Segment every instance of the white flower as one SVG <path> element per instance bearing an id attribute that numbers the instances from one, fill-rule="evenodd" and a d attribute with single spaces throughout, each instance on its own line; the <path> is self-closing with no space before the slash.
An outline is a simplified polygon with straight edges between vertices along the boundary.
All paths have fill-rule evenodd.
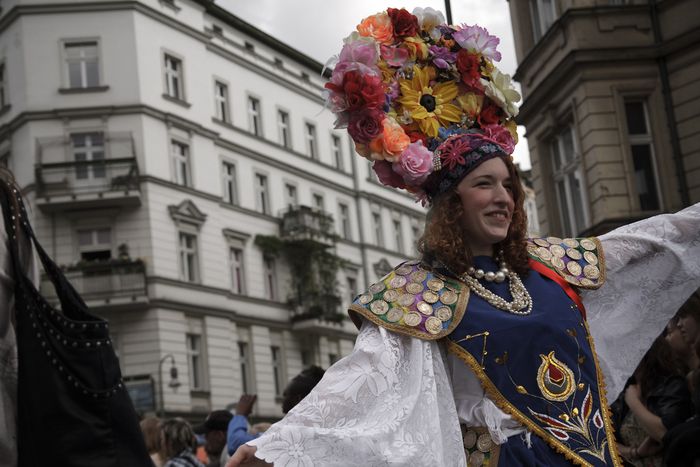
<path id="1" fill-rule="evenodd" d="M 516 104 L 521 98 L 520 94 L 515 89 L 512 84 L 510 75 L 501 73 L 498 69 L 493 69 L 491 77 L 491 81 L 482 78 L 481 82 L 484 87 L 485 94 L 500 106 L 506 113 L 510 117 L 515 117 L 518 113 L 518 108 Z"/>
<path id="2" fill-rule="evenodd" d="M 314 463 L 310 456 L 305 453 L 304 438 L 299 430 L 289 429 L 279 431 L 279 438 L 264 445 L 260 452 L 266 459 L 274 459 L 275 466 L 288 467 L 313 467 Z"/>
<path id="3" fill-rule="evenodd" d="M 441 33 L 436 29 L 436 26 L 445 24 L 446 20 L 441 12 L 430 7 L 423 8 L 417 7 L 413 10 L 412 14 L 417 17 L 419 26 L 435 40 L 439 39 Z"/>

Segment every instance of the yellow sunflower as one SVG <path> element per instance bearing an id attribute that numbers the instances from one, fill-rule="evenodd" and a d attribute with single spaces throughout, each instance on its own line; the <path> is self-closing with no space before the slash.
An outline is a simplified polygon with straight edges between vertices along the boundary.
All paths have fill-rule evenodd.
<path id="1" fill-rule="evenodd" d="M 402 97 L 397 100 L 406 109 L 410 112 L 411 116 L 418 124 L 422 132 L 430 137 L 437 137 L 440 125 L 446 127 L 461 120 L 461 109 L 457 106 L 449 103 L 458 96 L 458 86 L 452 81 L 439 83 L 431 87 L 430 82 L 435 76 L 435 69 L 431 67 L 420 68 L 414 65 L 412 80 L 404 79 L 399 80 Z"/>

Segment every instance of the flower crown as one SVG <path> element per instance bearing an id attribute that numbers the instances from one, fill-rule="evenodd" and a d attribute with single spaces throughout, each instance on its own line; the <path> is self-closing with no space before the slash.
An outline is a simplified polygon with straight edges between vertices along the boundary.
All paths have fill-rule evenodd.
<path id="1" fill-rule="evenodd" d="M 468 157 L 465 152 L 472 151 L 477 155 L 511 154 L 517 141 L 515 118 L 520 95 L 512 86 L 510 76 L 500 72 L 492 62 L 502 59 L 497 47 L 500 40 L 478 25 L 446 25 L 443 14 L 431 8 L 415 8 L 412 14 L 404 9 L 389 8 L 383 12 L 365 18 L 345 40 L 330 80 L 326 85 L 328 104 L 337 117 L 336 128 L 346 128 L 355 143 L 358 154 L 374 162 L 373 167 L 380 181 L 386 185 L 407 190 L 423 201 L 438 193 L 433 187 L 445 185 L 443 178 L 453 179 L 458 172 L 464 174 L 468 166 L 474 166 L 475 157 Z"/>

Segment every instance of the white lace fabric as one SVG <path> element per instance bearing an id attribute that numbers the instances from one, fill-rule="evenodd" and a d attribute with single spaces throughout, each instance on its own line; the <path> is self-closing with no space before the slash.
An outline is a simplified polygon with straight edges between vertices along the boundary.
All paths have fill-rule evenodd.
<path id="1" fill-rule="evenodd" d="M 499 443 L 527 431 L 485 396 L 476 375 L 458 359 L 446 353 L 440 344 L 396 334 L 364 321 L 353 352 L 328 369 L 319 385 L 282 420 L 274 425 L 261 437 L 247 444 L 257 447 L 256 457 L 274 463 L 275 467 L 360 465 L 367 466 L 466 466 L 459 423 L 488 427 L 493 439 Z M 692 292 L 700 286 L 700 203 L 676 214 L 658 216 L 623 227 L 601 237 L 606 259 L 607 281 L 601 289 L 587 292 L 582 296 L 600 364 L 605 375 L 610 400 L 617 395 L 656 335 Z"/>

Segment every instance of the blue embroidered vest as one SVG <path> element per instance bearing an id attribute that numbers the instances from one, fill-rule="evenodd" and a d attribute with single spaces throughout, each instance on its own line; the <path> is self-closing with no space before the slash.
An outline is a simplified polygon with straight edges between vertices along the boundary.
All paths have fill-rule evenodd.
<path id="1" fill-rule="evenodd" d="M 533 299 L 533 309 L 530 315 L 516 315 L 496 308 L 469 290 L 462 282 L 428 268 L 416 261 L 402 264 L 356 299 L 350 307 L 352 317 L 358 322 L 356 313 L 383 327 L 424 339 L 444 339 L 448 349 L 469 366 L 477 376 L 488 395 L 500 408 L 541 438 L 553 449 L 575 464 L 587 466 L 622 466 L 617 452 L 609 415 L 602 376 L 578 296 L 573 288 L 598 288 L 604 280 L 604 262 L 599 242 L 595 239 L 562 239 L 549 237 L 528 241 L 532 269 L 522 281 Z M 507 281 L 500 284 L 482 282 L 489 290 L 510 301 Z M 489 257 L 478 257 L 474 259 L 476 268 L 498 270 L 496 263 Z"/>

